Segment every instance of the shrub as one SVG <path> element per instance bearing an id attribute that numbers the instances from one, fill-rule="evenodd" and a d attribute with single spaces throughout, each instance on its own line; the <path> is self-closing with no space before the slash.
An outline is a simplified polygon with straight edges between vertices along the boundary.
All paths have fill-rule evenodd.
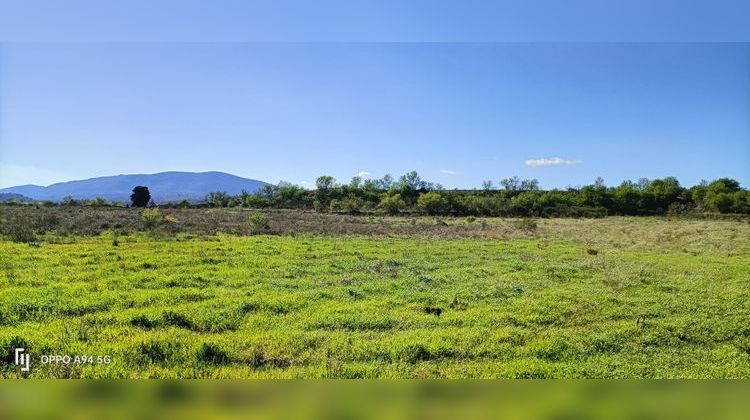
<path id="1" fill-rule="evenodd" d="M 3 224 L 3 229 L 10 237 L 13 242 L 22 243 L 33 243 L 37 241 L 32 222 L 28 217 L 17 217 L 11 220 L 10 220 Z"/>
<path id="2" fill-rule="evenodd" d="M 470 216 L 466 218 L 467 223 L 472 223 L 476 221 L 476 217 L 472 216 Z"/>
<path id="3" fill-rule="evenodd" d="M 92 200 L 87 201 L 84 203 L 88 206 L 97 207 L 102 207 L 107 205 L 108 204 L 106 200 L 101 197 L 97 197 Z"/>
<path id="4" fill-rule="evenodd" d="M 364 207 L 364 202 L 360 198 L 354 197 L 350 197 L 339 202 L 339 206 L 338 211 L 350 214 L 359 214 Z"/>
<path id="5" fill-rule="evenodd" d="M 143 220 L 147 228 L 153 228 L 159 225 L 164 219 L 163 215 L 159 209 L 154 207 L 155 208 L 148 208 L 142 211 L 142 216 Z"/>
<path id="6" fill-rule="evenodd" d="M 163 222 L 170 225 L 175 225 L 179 223 L 179 221 L 176 217 L 169 215 L 165 216 L 164 215 Z"/>
<path id="7" fill-rule="evenodd" d="M 401 196 L 397 194 L 387 195 L 380 200 L 379 207 L 380 209 L 389 214 L 394 215 L 398 213 L 406 207 L 406 203 Z"/>
<path id="8" fill-rule="evenodd" d="M 267 216 L 262 213 L 254 212 L 249 215 L 248 220 L 252 232 L 255 233 L 263 231 L 268 230 L 270 226 Z"/>
<path id="9" fill-rule="evenodd" d="M 420 211 L 429 215 L 433 215 L 442 214 L 446 212 L 447 206 L 447 202 L 439 193 L 435 192 L 428 192 L 419 196 L 417 202 L 417 206 Z"/>
<path id="10" fill-rule="evenodd" d="M 59 217 L 54 214 L 45 212 L 38 217 L 35 224 L 37 231 L 42 232 L 46 232 L 54 230 L 58 228 L 61 222 Z"/>

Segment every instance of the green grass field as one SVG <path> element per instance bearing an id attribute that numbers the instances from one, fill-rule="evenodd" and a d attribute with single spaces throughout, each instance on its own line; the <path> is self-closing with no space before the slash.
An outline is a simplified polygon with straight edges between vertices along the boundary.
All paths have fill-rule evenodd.
<path id="1" fill-rule="evenodd" d="M 745 221 L 673 220 L 649 218 L 611 218 L 594 220 L 543 219 L 532 232 L 511 230 L 516 221 L 489 219 L 468 222 L 463 219 L 438 220 L 440 226 L 471 225 L 496 234 L 406 235 L 396 234 L 195 235 L 185 232 L 170 236 L 154 236 L 141 231 L 119 236 L 117 247 L 110 232 L 92 236 L 45 235 L 37 246 L 0 241 L 0 345 L 10 350 L 1 365 L 4 378 L 21 375 L 13 362 L 12 347 L 25 347 L 32 355 L 31 377 L 313 377 L 582 378 L 750 378 L 750 225 Z M 41 355 L 111 355 L 110 364 L 42 364 Z M 413 220 L 393 218 L 369 221 L 373 223 L 415 225 Z M 433 218 L 419 218 L 415 223 L 436 224 Z"/>

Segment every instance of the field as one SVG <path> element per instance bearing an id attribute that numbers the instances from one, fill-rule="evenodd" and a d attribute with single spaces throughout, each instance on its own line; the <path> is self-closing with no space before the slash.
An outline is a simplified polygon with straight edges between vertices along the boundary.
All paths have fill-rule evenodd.
<path id="1" fill-rule="evenodd" d="M 57 230 L 42 234 L 32 245 L 0 240 L 0 344 L 7 353 L 0 367 L 2 377 L 19 377 L 11 349 L 24 346 L 32 356 L 31 377 L 181 377 L 282 378 L 422 377 L 474 378 L 750 378 L 750 224 L 746 219 L 708 220 L 676 218 L 522 219 L 341 216 L 299 212 L 268 212 L 269 228 L 254 235 L 247 226 L 248 211 L 199 209 L 164 210 L 177 220 L 172 230 L 145 230 L 136 209 L 5 209 L 6 224 L 21 212 L 58 215 Z M 41 355 L 93 355 L 94 364 L 42 364 Z M 97 356 L 111 356 L 111 363 L 95 364 Z"/>

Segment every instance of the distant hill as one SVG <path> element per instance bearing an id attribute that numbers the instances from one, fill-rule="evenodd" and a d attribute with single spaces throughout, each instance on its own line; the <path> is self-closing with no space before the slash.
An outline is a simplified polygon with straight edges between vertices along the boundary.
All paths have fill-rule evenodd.
<path id="1" fill-rule="evenodd" d="M 26 202 L 33 201 L 32 199 L 23 195 L 15 193 L 0 193 L 0 203 L 5 202 L 17 201 L 22 202 Z"/>
<path id="2" fill-rule="evenodd" d="M 133 187 L 143 185 L 148 187 L 153 200 L 157 203 L 186 199 L 192 201 L 203 200 L 208 193 L 214 191 L 225 191 L 231 194 L 239 194 L 243 189 L 253 193 L 267 184 L 261 181 L 244 178 L 221 172 L 164 172 L 154 174 L 140 174 L 108 176 L 53 184 L 46 187 L 34 185 L 25 185 L 0 189 L 0 194 L 16 194 L 35 200 L 43 200 L 60 201 L 67 196 L 71 196 L 76 199 L 90 199 L 101 197 L 107 200 L 129 202 Z"/>

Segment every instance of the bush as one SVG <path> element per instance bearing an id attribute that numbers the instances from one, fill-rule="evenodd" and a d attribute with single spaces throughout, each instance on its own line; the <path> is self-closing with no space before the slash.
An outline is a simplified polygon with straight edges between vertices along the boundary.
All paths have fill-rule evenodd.
<path id="1" fill-rule="evenodd" d="M 163 216 L 158 208 L 149 208 L 142 211 L 142 218 L 147 228 L 153 228 L 159 225 L 163 220 Z"/>
<path id="2" fill-rule="evenodd" d="M 163 222 L 166 224 L 170 225 L 174 225 L 179 224 L 179 220 L 176 217 L 169 215 L 165 216 L 164 215 Z"/>
<path id="3" fill-rule="evenodd" d="M 17 217 L 2 224 L 4 233 L 8 234 L 13 242 L 22 243 L 33 243 L 37 241 L 32 222 L 28 217 Z"/>
<path id="4" fill-rule="evenodd" d="M 406 203 L 401 196 L 397 194 L 387 195 L 380 200 L 379 207 L 380 209 L 389 214 L 393 215 L 397 214 L 406 207 Z"/>
<path id="5" fill-rule="evenodd" d="M 61 222 L 60 218 L 56 215 L 48 212 L 43 212 L 37 219 L 35 224 L 38 232 L 46 232 L 51 231 L 56 229 L 60 226 Z"/>
<path id="6" fill-rule="evenodd" d="M 252 232 L 255 233 L 263 231 L 268 230 L 270 226 L 267 216 L 261 213 L 255 212 L 249 215 L 248 220 Z"/>
<path id="7" fill-rule="evenodd" d="M 338 207 L 337 211 L 350 214 L 360 214 L 364 206 L 364 201 L 356 197 L 351 197 L 349 198 L 338 201 Z"/>
<path id="8" fill-rule="evenodd" d="M 433 215 L 442 214 L 446 212 L 447 207 L 447 203 L 445 199 L 438 193 L 434 192 L 428 192 L 419 196 L 417 202 L 417 206 L 420 211 L 429 215 Z"/>

